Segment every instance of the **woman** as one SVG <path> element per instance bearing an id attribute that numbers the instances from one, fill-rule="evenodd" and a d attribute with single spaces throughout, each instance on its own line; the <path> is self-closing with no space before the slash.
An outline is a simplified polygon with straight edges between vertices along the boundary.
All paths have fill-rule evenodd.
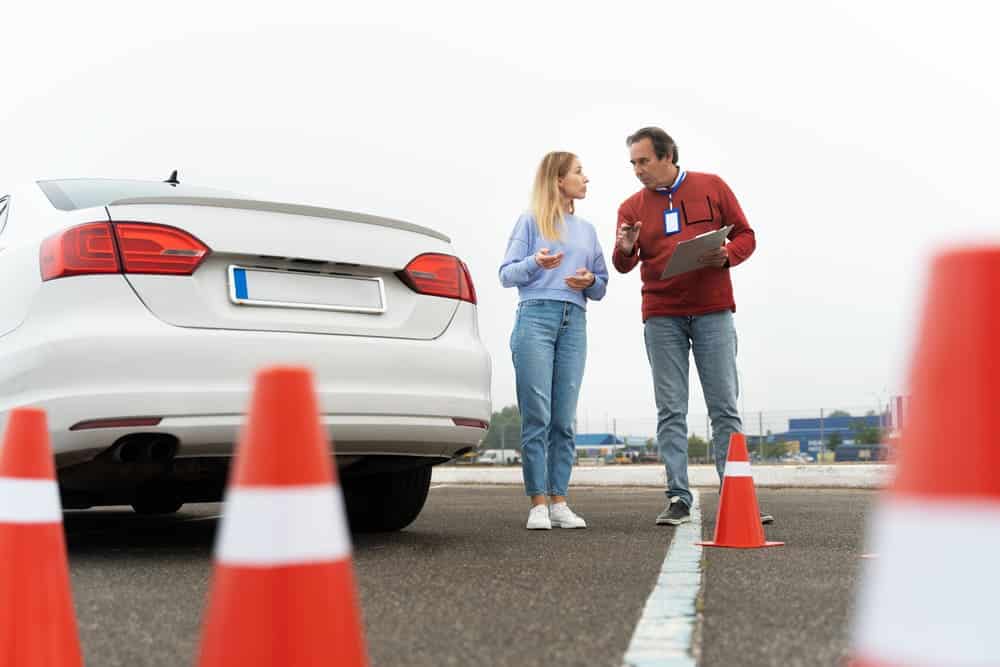
<path id="1" fill-rule="evenodd" d="M 569 508 L 566 501 L 568 483 L 575 458 L 574 421 L 586 354 L 586 300 L 599 300 L 605 295 L 608 273 L 594 226 L 574 214 L 574 200 L 585 198 L 588 180 L 576 155 L 565 152 L 549 152 L 538 167 L 533 189 L 531 211 L 519 216 L 499 272 L 504 287 L 518 287 L 520 298 L 510 344 L 516 376 L 518 406 L 522 421 L 522 468 L 526 492 L 532 504 L 527 523 L 527 529 L 586 528 L 586 522 Z M 546 506 L 546 495 L 552 499 L 551 509 Z"/>

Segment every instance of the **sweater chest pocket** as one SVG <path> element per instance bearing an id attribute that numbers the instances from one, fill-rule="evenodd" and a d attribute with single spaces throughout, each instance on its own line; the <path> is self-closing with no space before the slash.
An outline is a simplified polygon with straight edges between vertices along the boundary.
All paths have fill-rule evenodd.
<path id="1" fill-rule="evenodd" d="M 687 225 L 710 223 L 714 221 L 714 210 L 707 194 L 703 199 L 682 200 L 681 207 Z"/>

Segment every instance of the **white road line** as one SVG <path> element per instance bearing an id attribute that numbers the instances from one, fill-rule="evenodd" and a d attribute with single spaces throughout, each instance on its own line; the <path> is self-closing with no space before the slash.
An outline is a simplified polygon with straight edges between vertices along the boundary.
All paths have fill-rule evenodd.
<path id="1" fill-rule="evenodd" d="M 691 490 L 694 498 L 690 522 L 675 528 L 659 577 L 647 601 L 624 658 L 624 667 L 695 667 L 696 661 L 692 652 L 694 631 L 697 619 L 696 600 L 701 587 L 702 572 L 701 568 L 702 548 L 695 543 L 702 539 L 702 530 L 699 495 L 696 490 Z"/>
<path id="2" fill-rule="evenodd" d="M 430 489 L 444 488 L 450 487 L 456 485 L 450 484 L 438 484 L 436 485 L 432 485 L 431 484 Z"/>

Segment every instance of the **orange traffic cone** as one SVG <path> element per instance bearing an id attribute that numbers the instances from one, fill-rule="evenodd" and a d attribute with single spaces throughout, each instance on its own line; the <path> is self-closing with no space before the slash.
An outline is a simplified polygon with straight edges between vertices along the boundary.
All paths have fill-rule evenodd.
<path id="1" fill-rule="evenodd" d="M 1000 314 L 995 297 L 1000 283 L 1000 247 L 955 249 L 936 258 L 931 269 L 928 294 L 910 372 L 911 406 L 901 435 L 895 478 L 880 498 L 872 517 L 869 549 L 879 556 L 864 563 L 852 639 L 855 666 L 1000 665 L 1000 638 L 997 633 L 997 603 L 1000 598 L 1000 571 L 996 568 L 1000 547 L 1000 454 L 996 424 L 997 406 L 1000 401 Z"/>
<path id="2" fill-rule="evenodd" d="M 246 427 L 236 451 L 216 546 L 215 568 L 205 617 L 199 662 L 200 667 L 247 666 L 356 666 L 368 664 L 354 585 L 350 538 L 343 503 L 324 430 L 319 421 L 311 373 L 303 368 L 275 367 L 258 372 Z"/>
<path id="3" fill-rule="evenodd" d="M 18 408 L 10 412 L 0 458 L 0 665 L 24 667 L 70 667 L 83 665 L 71 593 L 61 507 L 45 413 L 40 409 Z"/>
<path id="4" fill-rule="evenodd" d="M 760 517 L 758 504 L 751 472 L 747 447 L 744 435 L 740 433 L 733 433 L 730 439 L 727 460 L 717 515 L 715 534 L 713 542 L 698 542 L 700 546 L 739 548 L 755 548 L 781 546 L 783 542 L 766 542 Z"/>

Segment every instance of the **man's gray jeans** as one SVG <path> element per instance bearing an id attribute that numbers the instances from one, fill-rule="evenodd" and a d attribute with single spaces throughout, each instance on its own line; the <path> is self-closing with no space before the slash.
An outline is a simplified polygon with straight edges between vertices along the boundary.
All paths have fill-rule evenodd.
<path id="1" fill-rule="evenodd" d="M 657 439 L 661 458 L 665 463 L 668 485 L 667 498 L 677 497 L 689 507 L 693 504 L 688 482 L 688 437 L 687 420 L 689 389 L 689 359 L 692 348 L 712 427 L 712 439 L 716 465 L 721 482 L 724 472 L 730 435 L 742 429 L 737 403 L 739 390 L 736 361 L 737 339 L 732 312 L 727 310 L 695 316 L 650 317 L 645 323 L 644 334 L 647 353 L 651 368 L 658 414 Z"/>

